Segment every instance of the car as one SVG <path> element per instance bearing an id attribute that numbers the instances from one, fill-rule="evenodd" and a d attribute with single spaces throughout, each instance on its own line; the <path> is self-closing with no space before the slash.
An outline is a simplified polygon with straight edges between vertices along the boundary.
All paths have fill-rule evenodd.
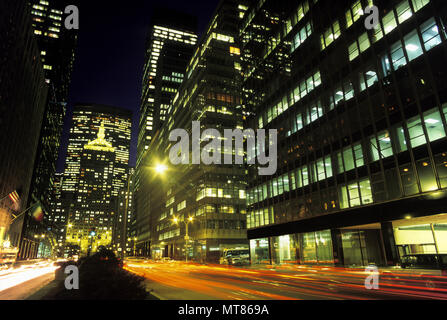
<path id="1" fill-rule="evenodd" d="M 224 249 L 222 256 L 220 259 L 220 264 L 235 265 L 245 265 L 250 263 L 249 254 L 249 250 L 247 249 Z"/>
<path id="2" fill-rule="evenodd" d="M 447 254 L 410 254 L 404 255 L 401 259 L 401 268 L 426 269 L 447 270 Z"/>

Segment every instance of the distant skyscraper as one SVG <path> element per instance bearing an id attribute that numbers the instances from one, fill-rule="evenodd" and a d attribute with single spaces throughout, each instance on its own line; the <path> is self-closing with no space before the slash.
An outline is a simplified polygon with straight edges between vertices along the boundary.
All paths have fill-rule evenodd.
<path id="1" fill-rule="evenodd" d="M 63 214 L 62 204 L 61 200 L 62 192 L 63 177 L 63 173 L 56 173 L 54 178 L 53 183 L 52 189 L 50 195 L 50 209 L 46 218 L 47 223 L 47 227 L 54 233 L 56 241 L 60 246 L 64 241 L 67 222 L 67 218 L 65 214 Z"/>
<path id="2" fill-rule="evenodd" d="M 193 54 L 197 39 L 197 19 L 189 15 L 166 9 L 156 8 L 152 16 L 150 29 L 147 40 L 145 59 L 138 135 L 137 158 L 134 185 L 135 202 L 138 202 L 138 191 L 140 187 L 140 179 L 143 168 L 142 160 L 156 132 L 161 126 L 165 120 L 173 99 L 185 77 L 186 68 Z M 144 195 L 140 198 L 143 203 L 148 200 Z"/>
<path id="3" fill-rule="evenodd" d="M 117 197 L 113 196 L 114 168 L 116 157 L 115 148 L 107 139 L 103 122 L 98 130 L 97 138 L 84 145 L 80 155 L 80 173 L 74 202 L 70 208 L 68 216 L 68 222 L 66 236 L 66 244 L 79 244 L 82 253 L 88 252 L 89 248 L 96 251 L 96 246 L 101 245 L 107 246 L 111 243 L 113 220 L 115 212 L 115 201 Z"/>
<path id="4" fill-rule="evenodd" d="M 44 79 L 44 75 L 36 40 L 32 35 L 31 18 L 26 2 L 19 0 L 15 1 L 0 1 L 0 60 L 0 143 L 2 150 L 2 155 L 0 159 L 0 194 L 2 198 L 15 190 L 19 191 L 21 206 L 22 211 L 27 208 L 34 165 L 48 89 Z M 19 246 L 24 214 L 12 224 L 9 235 L 12 246 Z M 5 217 L 9 219 L 11 213 L 10 204 L 4 199 L 0 205 L 0 220 L 4 221 Z M 37 252 L 37 246 L 29 243 L 25 246 L 27 251 Z M 0 238 L 0 243 L 4 240 Z M 0 237 L 2 233 L 0 229 Z"/>
<path id="5" fill-rule="evenodd" d="M 61 215 L 69 216 L 68 225 L 78 226 L 84 237 L 88 226 L 100 228 L 111 233 L 111 225 L 114 208 L 114 201 L 119 194 L 120 190 L 127 186 L 129 156 L 131 133 L 131 111 L 110 106 L 82 104 L 74 107 L 73 118 L 69 139 L 61 198 Z M 74 231 L 67 228 L 67 241 L 72 242 Z M 89 217 L 95 217 L 92 222 Z M 101 235 L 101 240 L 105 239 Z"/>
<path id="6" fill-rule="evenodd" d="M 41 130 L 32 183 L 29 199 L 30 203 L 40 202 L 45 212 L 44 223 L 37 222 L 32 219 L 26 219 L 23 229 L 23 241 L 34 242 L 38 243 L 42 239 L 36 240 L 35 235 L 46 231 L 51 223 L 48 219 L 52 215 L 49 201 L 53 186 L 59 149 L 68 97 L 68 92 L 72 73 L 77 36 L 77 30 L 67 30 L 64 26 L 65 15 L 64 10 L 67 5 L 75 3 L 71 0 L 30 0 L 29 5 L 31 10 L 33 31 L 39 47 L 40 56 L 45 74 L 45 80 L 49 87 L 49 92 Z M 50 245 L 45 237 L 42 245 Z M 31 256 L 22 256 L 22 258 L 36 258 Z"/>
<path id="7" fill-rule="evenodd" d="M 136 241 L 130 232 L 132 220 L 134 222 L 133 215 L 134 210 L 133 201 L 133 186 L 134 168 L 129 168 L 129 178 L 125 187 L 120 192 L 117 200 L 115 204 L 115 212 L 113 224 L 113 239 L 112 237 L 113 250 L 120 256 L 133 254 L 134 241 Z"/>

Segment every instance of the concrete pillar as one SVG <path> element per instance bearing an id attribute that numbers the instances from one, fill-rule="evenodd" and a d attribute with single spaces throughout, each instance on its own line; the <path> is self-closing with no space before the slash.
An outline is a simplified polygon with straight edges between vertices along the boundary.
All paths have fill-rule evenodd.
<path id="1" fill-rule="evenodd" d="M 334 260 L 334 265 L 337 266 L 344 266 L 344 256 L 342 242 L 342 234 L 340 229 L 332 229 L 331 232 L 332 244 Z"/>
<path id="2" fill-rule="evenodd" d="M 395 241 L 394 233 L 393 229 L 392 222 L 382 222 L 381 225 L 381 229 L 383 242 L 385 253 L 386 264 L 389 266 L 394 266 L 399 264 L 399 256 L 397 247 Z"/>

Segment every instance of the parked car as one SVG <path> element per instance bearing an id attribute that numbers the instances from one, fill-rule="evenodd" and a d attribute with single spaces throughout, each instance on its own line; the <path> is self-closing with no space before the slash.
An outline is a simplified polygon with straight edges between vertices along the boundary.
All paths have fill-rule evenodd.
<path id="1" fill-rule="evenodd" d="M 401 268 L 426 269 L 447 270 L 447 254 L 412 254 L 408 255 L 404 255 L 401 260 Z"/>

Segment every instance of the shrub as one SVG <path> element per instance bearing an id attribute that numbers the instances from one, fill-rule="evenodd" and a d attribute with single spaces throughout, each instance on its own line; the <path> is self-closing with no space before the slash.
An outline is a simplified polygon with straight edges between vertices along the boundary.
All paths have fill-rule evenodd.
<path id="1" fill-rule="evenodd" d="M 56 296 L 57 300 L 129 300 L 146 299 L 148 295 L 145 289 L 144 282 L 144 278 L 130 273 L 122 269 L 122 262 L 116 257 L 112 251 L 103 249 L 94 255 L 78 261 L 79 271 L 79 290 L 66 290 L 63 282 Z"/>

